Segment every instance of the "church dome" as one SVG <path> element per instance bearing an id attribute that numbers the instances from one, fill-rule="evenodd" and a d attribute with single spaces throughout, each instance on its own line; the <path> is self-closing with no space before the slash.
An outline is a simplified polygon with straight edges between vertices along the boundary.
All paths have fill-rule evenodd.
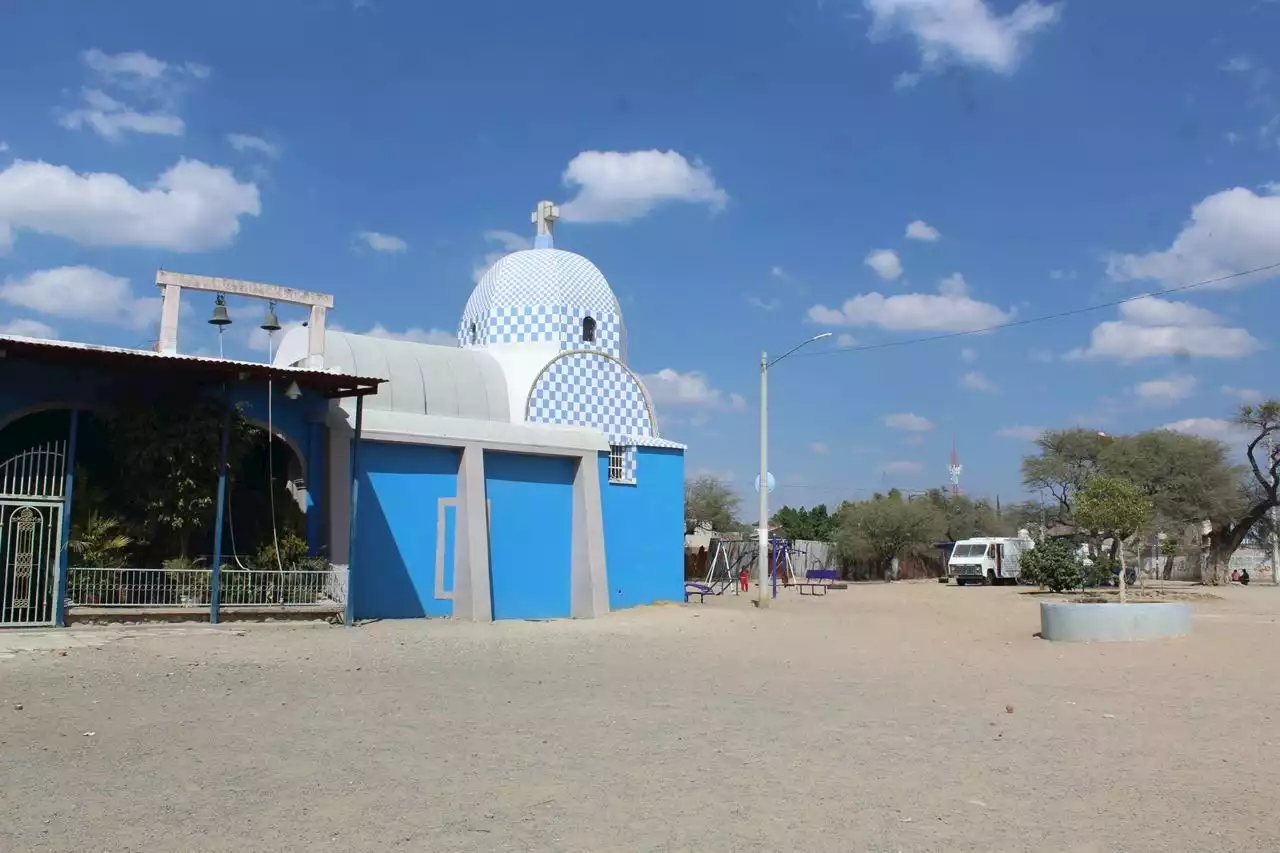
<path id="1" fill-rule="evenodd" d="M 620 314 L 620 306 L 606 278 L 591 261 L 575 253 L 552 248 L 537 248 L 511 253 L 498 260 L 484 275 L 467 302 L 463 316 L 464 321 L 518 313 L 537 308 L 562 310 L 579 307 Z"/>
<path id="2" fill-rule="evenodd" d="M 543 201 L 533 216 L 539 230 L 533 249 L 517 251 L 502 257 L 486 272 L 468 299 L 458 329 L 459 344 L 465 347 L 537 344 L 540 350 L 551 344 L 551 352 L 580 349 L 592 350 L 625 360 L 626 336 L 620 305 L 606 278 L 592 262 L 578 254 L 554 248 L 551 231 L 558 213 L 554 205 Z"/>

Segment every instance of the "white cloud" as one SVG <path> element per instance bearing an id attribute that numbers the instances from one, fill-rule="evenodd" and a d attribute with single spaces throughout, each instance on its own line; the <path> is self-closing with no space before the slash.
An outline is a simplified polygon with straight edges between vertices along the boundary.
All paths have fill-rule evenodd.
<path id="1" fill-rule="evenodd" d="M 960 386 L 964 389 L 986 393 L 993 393 L 998 391 L 998 387 L 990 379 L 980 372 L 976 371 L 970 371 L 963 376 L 960 382 Z"/>
<path id="2" fill-rule="evenodd" d="M 208 78 L 210 71 L 207 67 L 193 63 L 174 65 L 140 52 L 131 52 L 112 55 L 93 49 L 82 54 L 82 60 L 98 79 L 100 86 L 82 88 L 83 106 L 65 113 L 60 117 L 60 124 L 69 129 L 89 128 L 104 138 L 117 141 L 126 133 L 180 136 L 185 132 L 185 124 L 177 112 L 181 97 L 189 81 Z M 109 94 L 104 87 L 137 100 L 146 107 L 124 102 L 114 94 Z"/>
<path id="3" fill-rule="evenodd" d="M 159 316 L 160 298 L 135 298 L 128 280 L 89 266 L 66 266 L 34 272 L 22 278 L 8 277 L 0 287 L 0 299 L 12 305 L 57 317 L 115 324 L 133 328 L 140 328 L 156 320 Z"/>
<path id="4" fill-rule="evenodd" d="M 1162 326 L 1142 326 L 1122 321 L 1107 321 L 1100 324 L 1093 330 L 1089 347 L 1068 352 L 1065 357 L 1069 359 L 1092 358 L 1111 358 L 1124 362 L 1132 362 L 1146 358 L 1168 357 L 1238 358 L 1254 353 L 1261 348 L 1262 344 L 1243 328 Z"/>
<path id="5" fill-rule="evenodd" d="M 726 393 L 713 387 L 705 374 L 698 371 L 681 373 L 669 367 L 650 374 L 644 374 L 640 378 L 655 405 L 684 406 L 713 410 L 740 411 L 746 408 L 746 400 L 737 393 Z"/>
<path id="6" fill-rule="evenodd" d="M 1221 389 L 1223 393 L 1237 398 L 1244 403 L 1257 403 L 1261 401 L 1263 397 L 1262 393 L 1259 389 L 1243 388 L 1237 388 L 1225 385 Z"/>
<path id="7" fill-rule="evenodd" d="M 904 90 L 913 88 L 919 83 L 922 78 L 921 74 L 917 72 L 903 72 L 895 76 L 894 81 L 894 88 L 898 90 Z"/>
<path id="8" fill-rule="evenodd" d="M 1145 403 L 1155 405 L 1166 405 L 1178 402 L 1187 398 L 1193 394 L 1197 386 L 1197 381 L 1194 376 L 1183 374 L 1173 374 L 1166 377 L 1145 381 L 1134 386 L 1133 392 L 1139 400 Z"/>
<path id="9" fill-rule="evenodd" d="M 775 310 L 781 305 L 781 301 L 775 298 L 766 300 L 754 295 L 749 295 L 746 300 L 749 305 L 760 310 L 766 311 L 771 311 Z"/>
<path id="10" fill-rule="evenodd" d="M 998 429 L 997 434 L 999 437 L 1033 441 L 1039 438 L 1045 430 L 1041 427 L 1027 426 L 1015 426 Z"/>
<path id="11" fill-rule="evenodd" d="M 106 77 L 132 79 L 137 81 L 152 82 L 163 78 L 170 69 L 169 64 L 139 51 L 109 55 L 96 48 L 85 52 L 81 58 L 86 65 Z"/>
<path id="12" fill-rule="evenodd" d="M 564 221 L 593 222 L 624 222 L 645 216 L 660 204 L 677 201 L 707 205 L 712 211 L 719 211 L 727 204 L 728 194 L 716 184 L 710 169 L 698 160 L 691 162 L 676 151 L 647 150 L 628 152 L 604 151 L 583 151 L 572 159 L 561 177 L 565 186 L 576 189 L 576 195 L 560 207 Z"/>
<path id="13" fill-rule="evenodd" d="M 885 280 L 895 280 L 901 276 L 903 271 L 900 259 L 894 251 L 887 249 L 875 250 L 868 254 L 864 261 L 866 265 L 872 268 L 879 277 Z"/>
<path id="14" fill-rule="evenodd" d="M 1103 322 L 1094 328 L 1089 347 L 1068 352 L 1066 358 L 1113 358 L 1127 363 L 1146 358 L 1171 356 L 1182 357 L 1235 358 L 1255 353 L 1263 345 L 1245 329 L 1220 326 L 1221 318 L 1207 310 L 1187 303 L 1171 301 L 1152 296 L 1146 296 L 1122 304 L 1119 308 L 1120 320 Z"/>
<path id="15" fill-rule="evenodd" d="M 1251 58 L 1245 55 L 1238 55 L 1228 59 L 1220 66 L 1221 70 L 1237 73 L 1249 72 L 1255 68 L 1255 64 Z"/>
<path id="16" fill-rule="evenodd" d="M 372 231 L 363 231 L 356 234 L 356 239 L 372 250 L 381 253 L 401 253 L 407 251 L 408 245 L 406 241 L 399 237 Z"/>
<path id="17" fill-rule="evenodd" d="M 978 359 L 979 355 L 975 349 L 968 347 L 966 347 L 961 350 L 960 354 L 962 359 L 966 363 L 973 363 Z"/>
<path id="18" fill-rule="evenodd" d="M 1115 281 L 1155 280 L 1169 287 L 1216 279 L 1276 263 L 1275 246 L 1280 243 L 1280 196 L 1256 194 L 1248 189 L 1236 187 L 1209 196 L 1193 206 L 1190 217 L 1168 249 L 1144 253 L 1112 253 L 1108 258 L 1107 273 Z M 1274 270 L 1219 283 L 1220 288 L 1275 275 Z"/>
<path id="19" fill-rule="evenodd" d="M 9 151 L 9 145 L 4 140 L 0 140 L 0 153 L 4 153 Z"/>
<path id="20" fill-rule="evenodd" d="M 836 345 L 838 348 L 845 349 L 856 346 L 858 342 L 854 336 L 846 333 L 842 333 L 836 337 Z"/>
<path id="21" fill-rule="evenodd" d="M 1159 428 L 1198 437 L 1219 440 L 1231 445 L 1246 445 L 1253 435 L 1230 420 L 1202 417 L 1200 418 L 1189 418 L 1166 424 Z"/>
<path id="22" fill-rule="evenodd" d="M 941 237 L 940 231 L 922 220 L 915 220 L 906 227 L 905 238 L 925 242 L 937 242 Z"/>
<path id="23" fill-rule="evenodd" d="M 911 432 L 922 432 L 932 430 L 934 425 L 931 421 L 924 417 L 911 413 L 897 413 L 885 416 L 884 423 L 891 428 L 899 429 Z"/>
<path id="24" fill-rule="evenodd" d="M 770 269 L 770 275 L 779 281 L 793 288 L 798 292 L 807 292 L 807 286 L 797 277 L 782 267 L 775 265 Z"/>
<path id="25" fill-rule="evenodd" d="M 911 293 L 886 296 L 876 292 L 858 295 L 846 301 L 838 309 L 816 304 L 808 310 L 809 320 L 822 325 L 845 326 L 875 325 L 891 331 L 921 331 L 932 330 L 961 332 L 985 329 L 1008 322 L 1014 315 L 993 305 L 977 301 L 968 296 L 962 276 L 956 274 L 943 280 L 940 294 Z"/>
<path id="26" fill-rule="evenodd" d="M 272 158 L 279 157 L 280 150 L 278 146 L 260 137 L 248 134 L 230 133 L 226 138 L 231 147 L 239 152 L 256 151 Z"/>
<path id="27" fill-rule="evenodd" d="M 829 448 L 824 442 L 814 442 L 810 444 L 810 451 L 816 454 L 826 454 Z"/>
<path id="28" fill-rule="evenodd" d="M 18 159 L 0 173 L 0 254 L 10 246 L 17 229 L 58 236 L 89 246 L 146 246 L 181 251 L 201 251 L 229 244 L 240 229 L 240 216 L 259 216 L 261 208 L 258 187 L 252 183 L 239 183 L 230 170 L 183 158 L 146 188 L 135 187 L 119 175 L 108 173 L 77 174 L 67 167 Z"/>
<path id="29" fill-rule="evenodd" d="M 896 460 L 880 466 L 879 473 L 889 475 L 911 475 L 918 474 L 923 470 L 923 466 L 918 462 L 903 460 Z"/>
<path id="30" fill-rule="evenodd" d="M 945 296 L 960 297 L 967 295 L 968 290 L 968 286 L 962 275 L 956 272 L 940 280 L 939 285 L 939 292 Z"/>
<path id="31" fill-rule="evenodd" d="M 35 338 L 52 339 L 57 338 L 57 331 L 52 327 L 42 322 L 30 319 L 16 318 L 0 325 L 0 334 L 6 335 Z"/>
<path id="32" fill-rule="evenodd" d="M 81 93 L 86 106 L 68 112 L 61 116 L 59 123 L 65 128 L 75 130 L 88 126 L 104 138 L 114 141 L 120 140 L 126 132 L 155 135 L 182 136 L 185 131 L 185 123 L 178 115 L 163 111 L 143 113 L 99 90 L 87 88 Z"/>
<path id="33" fill-rule="evenodd" d="M 1027 49 L 1030 37 L 1056 22 L 1060 18 L 1061 6 L 1027 0 L 1005 15 L 998 15 L 982 0 L 863 0 L 874 18 L 869 36 L 875 41 L 895 32 L 907 32 L 916 39 L 924 68 L 929 69 L 950 63 L 969 65 L 1007 74 L 1012 72 Z"/>
<path id="34" fill-rule="evenodd" d="M 1183 302 L 1177 302 L 1148 295 L 1120 304 L 1119 311 L 1121 318 L 1136 325 L 1149 326 L 1215 326 L 1221 324 L 1221 319 L 1209 310 Z"/>
<path id="35" fill-rule="evenodd" d="M 473 281 L 478 283 L 492 266 L 500 259 L 511 252 L 530 249 L 533 245 L 531 240 L 519 234 L 503 230 L 491 230 L 484 233 L 484 239 L 488 242 L 501 244 L 504 249 L 487 253 L 481 261 L 473 267 L 472 274 Z"/>
<path id="36" fill-rule="evenodd" d="M 425 330 L 419 327 L 412 327 L 400 332 L 389 330 L 380 323 L 363 333 L 370 336 L 449 347 L 456 347 L 458 343 L 457 333 L 439 329 Z"/>

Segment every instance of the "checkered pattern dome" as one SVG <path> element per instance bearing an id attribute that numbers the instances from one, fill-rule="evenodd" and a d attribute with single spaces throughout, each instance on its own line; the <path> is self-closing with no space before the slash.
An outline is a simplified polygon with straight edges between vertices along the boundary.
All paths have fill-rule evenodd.
<path id="1" fill-rule="evenodd" d="M 556 249 L 531 249 L 512 253 L 498 260 L 483 277 L 467 302 L 458 330 L 459 343 L 463 346 L 518 343 L 559 343 L 562 349 L 591 349 L 625 360 L 625 329 L 619 304 L 606 279 L 596 266 L 580 255 Z M 583 340 L 583 319 L 590 316 L 595 322 L 594 341 Z"/>
<path id="2" fill-rule="evenodd" d="M 680 444 L 663 440 L 659 436 L 647 395 L 642 385 L 621 361 L 592 352 L 575 351 L 562 354 L 549 364 L 535 382 L 528 398 L 526 420 L 534 422 L 594 427 L 604 433 L 611 444 L 622 446 L 649 446 L 683 448 Z"/>

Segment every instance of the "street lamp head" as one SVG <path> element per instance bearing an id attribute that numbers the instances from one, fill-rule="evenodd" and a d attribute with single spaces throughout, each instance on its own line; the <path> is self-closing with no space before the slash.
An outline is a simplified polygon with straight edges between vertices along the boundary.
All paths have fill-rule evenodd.
<path id="1" fill-rule="evenodd" d="M 812 341 L 816 341 L 831 337 L 833 333 L 829 332 L 825 332 L 817 335 L 810 339 Z"/>

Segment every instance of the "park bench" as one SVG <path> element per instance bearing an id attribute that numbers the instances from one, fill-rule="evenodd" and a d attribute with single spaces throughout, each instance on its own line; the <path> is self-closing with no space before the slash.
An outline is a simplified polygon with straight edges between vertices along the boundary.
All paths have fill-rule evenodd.
<path id="1" fill-rule="evenodd" d="M 807 571 L 804 580 L 797 583 L 801 595 L 825 595 L 827 591 L 838 578 L 838 569 L 812 569 Z"/>
<path id="2" fill-rule="evenodd" d="M 698 596 L 701 603 L 704 602 L 707 595 L 714 595 L 715 593 L 710 587 L 704 584 L 691 582 L 686 582 L 684 593 L 685 602 L 688 603 L 691 596 Z"/>

